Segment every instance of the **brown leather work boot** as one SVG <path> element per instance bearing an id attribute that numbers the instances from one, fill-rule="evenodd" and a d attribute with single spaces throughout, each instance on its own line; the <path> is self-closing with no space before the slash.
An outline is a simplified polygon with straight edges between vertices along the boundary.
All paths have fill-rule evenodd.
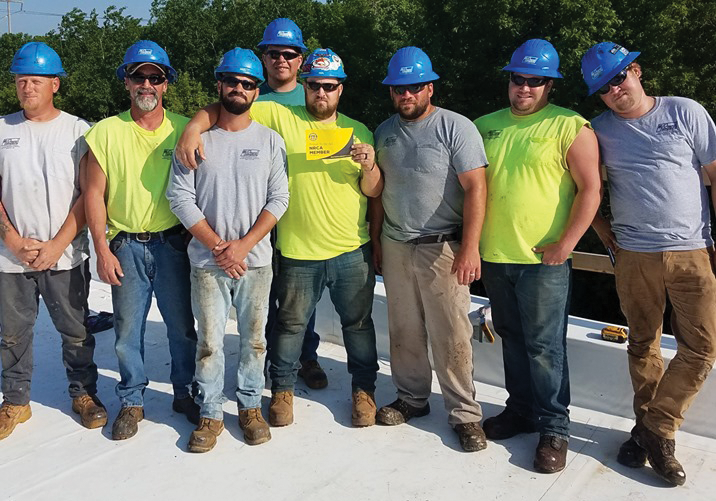
<path id="1" fill-rule="evenodd" d="M 0 440 L 4 439 L 12 433 L 17 424 L 23 423 L 30 419 L 32 414 L 31 412 L 30 405 L 13 405 L 5 401 L 4 401 L 0 407 Z"/>
<path id="2" fill-rule="evenodd" d="M 122 407 L 112 427 L 112 440 L 123 440 L 133 437 L 138 432 L 138 423 L 143 420 L 143 407 Z"/>
<path id="3" fill-rule="evenodd" d="M 293 399 L 294 395 L 293 391 L 280 391 L 273 394 L 270 404 L 269 411 L 269 421 L 272 426 L 278 427 L 290 425 L 293 421 Z"/>
<path id="4" fill-rule="evenodd" d="M 547 435 L 541 435 L 539 440 L 534 459 L 534 467 L 537 472 L 550 474 L 558 472 L 564 469 L 566 465 L 566 460 L 568 448 L 568 444 L 567 440 L 555 436 Z"/>
<path id="5" fill-rule="evenodd" d="M 632 436 L 637 444 L 646 451 L 648 460 L 654 471 L 666 481 L 675 486 L 680 486 L 684 484 L 686 480 L 686 475 L 682 466 L 675 457 L 675 440 L 662 437 L 658 435 L 642 425 L 636 425 L 632 431 Z"/>
<path id="6" fill-rule="evenodd" d="M 480 424 L 476 422 L 472 422 L 468 423 L 455 424 L 454 429 L 458 436 L 460 444 L 463 450 L 467 452 L 474 452 L 482 450 L 487 447 L 486 436 Z"/>
<path id="7" fill-rule="evenodd" d="M 244 432 L 244 440 L 249 445 L 256 445 L 264 443 L 271 439 L 269 427 L 262 415 L 260 407 L 259 408 L 247 409 L 239 410 L 239 426 Z"/>
<path id="8" fill-rule="evenodd" d="M 81 422 L 83 426 L 89 429 L 93 429 L 103 427 L 108 421 L 106 410 L 102 403 L 96 395 L 83 395 L 72 399 L 72 411 L 80 415 Z"/>
<path id="9" fill-rule="evenodd" d="M 377 410 L 373 392 L 369 392 L 359 389 L 357 391 L 353 392 L 352 397 L 353 402 L 352 407 L 352 425 L 356 427 L 365 427 L 374 425 L 376 422 L 376 412 Z"/>
<path id="10" fill-rule="evenodd" d="M 201 417 L 197 429 L 192 432 L 188 446 L 188 451 L 195 453 L 203 453 L 212 450 L 216 444 L 217 438 L 224 429 L 223 420 L 218 420 Z"/>

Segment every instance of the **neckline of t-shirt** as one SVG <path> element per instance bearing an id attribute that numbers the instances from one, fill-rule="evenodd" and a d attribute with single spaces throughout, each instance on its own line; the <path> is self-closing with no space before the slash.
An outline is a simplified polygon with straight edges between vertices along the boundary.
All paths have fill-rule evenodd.
<path id="1" fill-rule="evenodd" d="M 540 120 L 545 113 L 554 106 L 552 103 L 548 102 L 544 107 L 536 112 L 526 115 L 518 115 L 513 112 L 511 107 L 506 109 L 513 120 L 522 121 L 536 120 Z"/>
<path id="2" fill-rule="evenodd" d="M 24 123 L 28 124 L 33 127 L 44 127 L 49 126 L 61 119 L 64 115 L 68 115 L 63 110 L 59 110 L 60 113 L 55 117 L 49 120 L 45 121 L 35 121 L 28 119 L 24 114 L 24 110 L 19 110 L 21 111 L 17 112 Z"/>
<path id="3" fill-rule="evenodd" d="M 168 119 L 168 113 L 166 109 L 167 108 L 163 108 L 163 118 L 161 124 L 155 129 L 150 131 L 138 125 L 134 120 L 131 115 L 131 110 L 127 110 L 126 113 L 129 119 L 130 126 L 134 128 L 138 132 L 143 135 L 148 136 L 156 136 L 161 134 L 163 130 L 166 126 Z"/>
<path id="4" fill-rule="evenodd" d="M 648 111 L 644 114 L 638 117 L 632 118 L 626 118 L 619 116 L 615 111 L 611 110 L 613 115 L 618 121 L 627 122 L 635 122 L 649 117 L 657 111 L 661 107 L 662 100 L 660 96 L 653 96 L 655 101 L 654 106 Z"/>
<path id="5" fill-rule="evenodd" d="M 397 112 L 396 115 L 400 123 L 403 125 L 411 127 L 416 127 L 426 123 L 434 117 L 437 116 L 439 110 L 443 109 L 435 105 L 433 111 L 426 117 L 420 120 L 414 121 L 410 121 L 403 119 Z"/>
<path id="6" fill-rule="evenodd" d="M 223 135 L 232 136 L 236 137 L 244 134 L 249 132 L 254 126 L 254 125 L 258 123 L 254 120 L 252 120 L 249 125 L 245 128 L 241 130 L 235 131 L 229 131 L 220 127 L 215 124 L 208 131 L 213 131 Z"/>

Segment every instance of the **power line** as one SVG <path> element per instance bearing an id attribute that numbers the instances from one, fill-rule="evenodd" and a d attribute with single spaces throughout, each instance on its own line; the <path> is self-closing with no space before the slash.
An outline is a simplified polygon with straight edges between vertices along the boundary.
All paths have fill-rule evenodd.
<path id="1" fill-rule="evenodd" d="M 22 4 L 23 2 L 19 0 L 0 0 L 6 2 L 7 6 L 7 16 L 6 16 L 8 20 L 8 33 L 12 33 L 11 16 L 12 12 L 11 11 L 10 4 L 13 3 L 20 3 L 21 5 L 21 11 L 22 9 Z"/>

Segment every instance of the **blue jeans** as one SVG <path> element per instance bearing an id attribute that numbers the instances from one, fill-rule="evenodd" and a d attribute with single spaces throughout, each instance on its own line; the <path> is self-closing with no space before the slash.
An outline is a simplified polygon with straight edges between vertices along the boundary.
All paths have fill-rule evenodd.
<path id="1" fill-rule="evenodd" d="M 268 316 L 266 324 L 265 333 L 267 344 L 267 352 L 270 360 L 270 354 L 275 344 L 275 328 L 278 311 L 278 276 L 272 280 L 270 295 L 268 301 Z M 320 341 L 319 335 L 315 330 L 316 311 L 314 310 L 309 320 L 305 331 L 300 358 L 301 361 L 318 360 L 317 351 Z"/>
<path id="2" fill-rule="evenodd" d="M 489 297 L 495 329 L 502 339 L 505 385 L 509 395 L 506 406 L 518 414 L 533 420 L 542 435 L 552 435 L 567 439 L 569 435 L 569 414 L 570 392 L 566 345 L 569 305 L 571 293 L 571 259 L 559 266 L 549 266 L 541 264 L 503 264 L 482 262 L 482 279 Z"/>
<path id="3" fill-rule="evenodd" d="M 123 407 L 143 405 L 143 394 L 148 382 L 144 366 L 144 341 L 147 316 L 151 305 L 152 293 L 156 296 L 158 308 L 167 327 L 168 343 L 171 356 L 170 378 L 176 399 L 189 396 L 195 368 L 196 336 L 191 306 L 190 266 L 186 250 L 186 234 L 177 234 L 164 238 L 155 238 L 145 243 L 134 240 L 121 233 L 110 242 L 110 249 L 120 262 L 124 275 L 121 279 L 121 286 L 112 286 L 112 300 L 114 309 L 115 349 L 119 364 L 120 380 L 115 389 Z"/>
<path id="4" fill-rule="evenodd" d="M 278 295 L 279 309 L 275 330 L 276 344 L 271 356 L 270 374 L 273 392 L 294 390 L 304 334 L 309 319 L 322 295 L 324 288 L 328 287 L 332 302 L 340 318 L 347 357 L 348 372 L 352 375 L 352 387 L 354 391 L 360 388 L 369 392 L 374 391 L 378 367 L 375 332 L 371 315 L 375 282 L 370 246 L 367 244 L 357 249 L 326 260 L 315 261 L 290 259 L 282 256 L 280 260 Z"/>
<path id="5" fill-rule="evenodd" d="M 241 279 L 233 279 L 220 269 L 204 269 L 192 267 L 191 275 L 192 293 L 192 305 L 198 321 L 198 336 L 196 360 L 196 378 L 199 389 L 197 402 L 201 407 L 201 417 L 223 420 L 222 404 L 227 400 L 223 392 L 225 371 L 224 340 L 227 319 L 232 305 L 236 308 L 240 338 L 236 396 L 239 410 L 260 408 L 262 393 L 265 385 L 264 366 L 266 347 L 264 332 L 272 274 L 271 266 L 249 269 Z"/>

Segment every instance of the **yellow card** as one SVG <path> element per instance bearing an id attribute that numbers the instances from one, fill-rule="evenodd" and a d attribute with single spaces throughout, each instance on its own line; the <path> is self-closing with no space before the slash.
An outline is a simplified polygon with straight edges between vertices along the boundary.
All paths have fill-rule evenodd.
<path id="1" fill-rule="evenodd" d="M 350 156 L 350 149 L 352 148 L 354 140 L 353 133 L 353 128 L 339 128 L 335 129 L 312 129 L 306 130 L 306 160 L 314 160 L 332 158 L 338 158 Z"/>

